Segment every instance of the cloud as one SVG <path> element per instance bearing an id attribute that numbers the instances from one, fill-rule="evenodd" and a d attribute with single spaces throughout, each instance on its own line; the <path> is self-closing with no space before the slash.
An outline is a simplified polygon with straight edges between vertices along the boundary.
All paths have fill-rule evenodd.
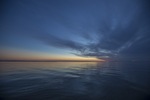
<path id="1" fill-rule="evenodd" d="M 42 35 L 44 34 L 38 34 L 35 38 L 50 46 L 54 46 L 55 47 L 68 49 L 76 51 L 83 52 L 84 50 L 84 45 L 73 41 L 68 39 L 65 39 L 58 37 L 55 36 L 50 34 Z"/>
<path id="2" fill-rule="evenodd" d="M 123 57 L 130 56 L 128 57 L 147 56 L 150 52 L 150 34 L 149 36 L 150 30 L 150 24 L 147 22 L 150 22 L 150 17 L 146 12 L 147 8 L 141 7 L 138 1 L 129 2 L 129 1 L 125 2 L 125 6 L 121 7 L 123 5 L 118 5 L 119 0 L 117 3 L 108 2 L 107 4 L 109 4 L 108 8 L 102 7 L 105 11 L 101 11 L 101 13 L 96 15 L 101 17 L 94 19 L 96 17 L 92 15 L 91 19 L 86 19 L 86 20 L 89 25 L 81 24 L 78 22 L 73 24 L 74 20 L 73 22 L 74 17 L 70 17 L 70 21 L 68 24 L 68 20 L 64 21 L 65 17 L 63 15 L 63 19 L 61 22 L 61 18 L 59 21 L 62 26 L 64 22 L 64 27 L 69 30 L 70 30 L 71 28 L 72 32 L 76 32 L 77 36 L 86 40 L 90 41 L 85 44 L 79 41 L 74 41 L 73 37 L 69 38 L 60 38 L 60 36 L 56 36 L 52 34 L 43 35 L 41 34 L 36 38 L 48 45 L 53 46 L 60 48 L 64 48 L 72 50 L 72 53 L 78 56 L 88 57 L 105 58 L 114 58 L 122 56 Z M 94 21 L 95 19 L 94 26 L 90 25 L 92 21 Z M 82 27 L 79 31 L 77 26 L 81 26 Z M 100 15 L 104 13 L 103 17 Z M 127 7 L 128 3 L 130 5 Z M 115 6 L 120 6 L 116 8 Z M 112 9 L 107 9 L 110 7 Z M 85 15 L 85 19 L 86 17 L 86 13 Z M 108 14 L 105 13 L 107 12 Z M 57 20 L 58 16 L 56 19 Z"/>
<path id="3" fill-rule="evenodd" d="M 71 53 L 79 56 L 87 57 L 106 58 L 141 57 L 145 57 L 150 55 L 150 15 L 149 13 L 150 9 L 149 5 L 149 1 L 145 0 L 122 0 L 124 1 L 116 0 L 84 0 L 80 0 L 72 1 L 68 0 L 64 1 L 35 1 L 28 1 L 30 2 L 20 1 L 17 2 L 15 7 L 11 7 L 14 12 L 19 12 L 19 14 L 13 13 L 9 23 L 8 20 L 6 25 L 12 28 L 13 33 L 25 34 L 38 40 L 47 45 L 52 46 L 57 48 L 70 49 Z M 23 5 L 16 6 L 20 4 Z"/>

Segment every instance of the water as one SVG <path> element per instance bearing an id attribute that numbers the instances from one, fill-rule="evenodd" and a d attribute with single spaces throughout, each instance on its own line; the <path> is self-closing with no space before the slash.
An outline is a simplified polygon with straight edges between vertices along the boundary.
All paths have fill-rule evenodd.
<path id="1" fill-rule="evenodd" d="M 0 96 L 2 100 L 150 100 L 150 63 L 146 62 L 1 62 L 0 79 Z"/>

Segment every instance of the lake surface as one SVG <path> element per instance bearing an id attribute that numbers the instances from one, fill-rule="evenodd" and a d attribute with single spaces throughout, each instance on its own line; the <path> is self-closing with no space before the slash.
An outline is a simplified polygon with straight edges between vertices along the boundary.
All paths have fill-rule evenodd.
<path id="1" fill-rule="evenodd" d="M 0 74 L 0 99 L 5 100 L 150 100 L 150 62 L 0 62 L 1 67 Z"/>

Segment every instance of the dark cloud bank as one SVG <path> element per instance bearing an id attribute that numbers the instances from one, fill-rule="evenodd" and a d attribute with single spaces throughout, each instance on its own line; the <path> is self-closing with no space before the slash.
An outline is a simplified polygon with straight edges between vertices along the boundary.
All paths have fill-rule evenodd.
<path id="1" fill-rule="evenodd" d="M 24 17 L 25 21 L 31 21 L 29 26 L 25 25 L 24 27 L 28 30 L 31 36 L 37 39 L 50 46 L 53 46 L 58 48 L 71 49 L 72 53 L 78 56 L 90 57 L 103 58 L 116 58 L 123 59 L 121 58 L 130 59 L 128 58 L 135 59 L 139 58 L 144 59 L 149 59 L 150 53 L 150 13 L 149 1 L 143 0 L 55 0 L 45 1 L 47 0 L 36 1 L 32 0 L 32 1 L 21 2 L 23 5 L 28 7 L 32 11 L 25 11 L 24 14 L 29 14 L 29 20 Z M 54 29 L 58 31 L 52 31 L 48 32 L 40 27 L 45 24 L 52 30 L 53 27 L 56 26 Z M 38 25 L 34 22 L 33 22 L 36 18 L 40 21 L 40 25 Z M 79 37 L 84 41 L 78 41 Z M 54 24 L 48 24 L 52 22 Z M 31 20 L 32 17 L 32 22 Z"/>

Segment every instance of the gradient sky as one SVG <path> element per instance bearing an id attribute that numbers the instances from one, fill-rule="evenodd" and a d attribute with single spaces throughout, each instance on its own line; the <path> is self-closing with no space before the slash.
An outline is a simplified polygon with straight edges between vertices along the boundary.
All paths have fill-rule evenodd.
<path id="1" fill-rule="evenodd" d="M 64 60 L 71 59 L 75 60 L 78 59 L 92 60 L 99 59 L 105 59 L 110 58 L 114 59 L 118 58 L 120 59 L 124 58 L 128 59 L 139 58 L 137 59 L 144 58 L 149 58 L 150 54 L 150 6 L 148 0 L 3 0 L 3 3 L 1 0 L 1 15 L 0 19 L 1 23 L 0 36 L 0 52 L 1 56 L 0 59 L 40 59 L 45 60 L 66 59 Z"/>

